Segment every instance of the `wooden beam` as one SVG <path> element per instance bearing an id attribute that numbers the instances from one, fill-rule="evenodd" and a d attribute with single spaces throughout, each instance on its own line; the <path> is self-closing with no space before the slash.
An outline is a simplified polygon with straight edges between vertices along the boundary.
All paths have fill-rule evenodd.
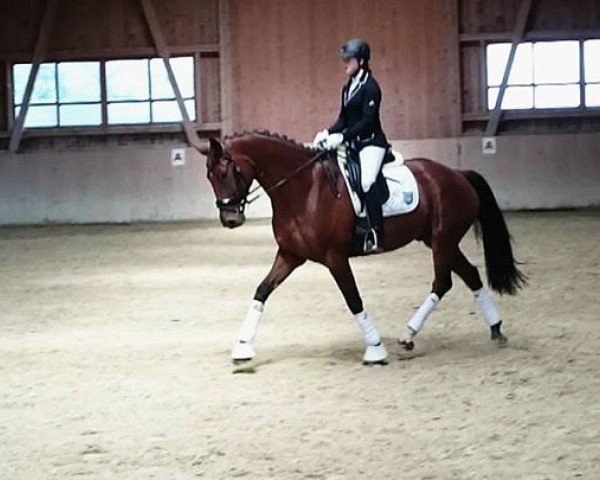
<path id="1" fill-rule="evenodd" d="M 455 68 L 456 75 L 450 75 L 451 89 L 454 100 L 454 114 L 451 118 L 451 122 L 452 136 L 459 136 L 463 134 L 462 124 L 463 96 L 462 59 L 459 42 L 460 24 L 460 9 L 459 0 L 450 0 L 448 4 L 450 20 L 451 36 L 450 44 L 448 49 L 450 58 L 449 67 L 450 71 Z"/>
<path id="2" fill-rule="evenodd" d="M 529 31 L 523 34 L 523 41 L 545 41 L 568 40 L 580 40 L 591 39 L 600 37 L 600 29 L 577 29 L 575 30 L 539 30 Z M 458 35 L 460 43 L 477 43 L 482 40 L 488 42 L 507 42 L 512 40 L 513 32 L 484 32 L 480 33 L 466 33 Z"/>
<path id="3" fill-rule="evenodd" d="M 146 58 L 157 53 L 155 47 L 122 47 L 120 48 L 103 48 L 83 51 L 69 50 L 47 50 L 45 57 L 51 60 L 71 61 L 83 60 L 103 60 L 139 58 Z M 219 53 L 219 44 L 202 44 L 194 44 L 171 46 L 169 50 L 171 54 L 186 55 L 192 54 L 197 52 L 202 53 Z M 14 51 L 12 52 L 0 52 L 0 60 L 4 60 L 17 63 L 31 60 L 31 53 L 20 51 Z"/>
<path id="4" fill-rule="evenodd" d="M 11 131 L 13 123 L 13 114 L 14 110 L 13 105 L 13 95 L 11 67 L 8 63 L 2 64 L 4 72 L 3 78 L 4 78 L 4 105 L 5 110 L 0 113 L 1 114 L 5 115 L 6 121 L 5 128 L 2 130 L 7 132 Z M 0 93 L 2 89 L 0 86 Z"/>
<path id="5" fill-rule="evenodd" d="M 106 62 L 102 61 L 100 64 L 100 82 L 101 112 L 101 126 L 105 129 L 108 125 L 108 109 L 107 92 L 106 69 Z"/>
<path id="6" fill-rule="evenodd" d="M 49 128 L 35 128 L 27 129 L 23 134 L 23 138 L 56 137 L 81 136 L 93 136 L 124 135 L 174 133 L 181 132 L 183 128 L 181 123 L 173 124 L 126 125 L 112 125 L 105 128 L 101 126 L 92 126 Z M 221 123 L 203 123 L 199 122 L 191 124 L 196 132 L 206 132 L 213 133 L 221 130 Z M 9 134 L 4 132 L 0 132 L 0 138 L 8 138 Z"/>
<path id="7" fill-rule="evenodd" d="M 141 5 L 158 55 L 162 57 L 167 73 L 170 82 L 175 94 L 176 99 L 183 121 L 183 126 L 186 136 L 189 145 L 198 148 L 202 146 L 192 123 L 189 118 L 185 104 L 174 73 L 170 63 L 170 51 L 166 42 L 159 24 L 152 0 L 141 0 Z M 200 95 L 200 92 L 195 92 L 196 95 Z M 197 116 L 201 113 L 197 111 Z"/>
<path id="8" fill-rule="evenodd" d="M 480 110 L 487 111 L 488 105 L 488 80 L 486 60 L 486 49 L 485 42 L 480 41 L 478 46 L 479 66 L 479 76 L 480 74 L 479 83 L 479 102 Z"/>
<path id="9" fill-rule="evenodd" d="M 221 50 L 220 59 L 220 73 L 219 77 L 220 87 L 220 118 L 223 126 L 222 135 L 228 135 L 233 134 L 233 105 L 232 101 L 233 95 L 233 62 L 234 50 L 231 23 L 231 5 L 230 0 L 219 0 L 219 35 Z"/>
<path id="10" fill-rule="evenodd" d="M 39 67 L 43 60 L 46 49 L 53 24 L 58 0 L 47 0 L 32 60 L 32 66 L 25 89 L 24 95 L 19 114 L 13 127 L 9 144 L 9 151 L 13 153 L 17 152 L 19 147 L 32 94 Z"/>
<path id="11" fill-rule="evenodd" d="M 561 108 L 551 109 L 538 109 L 518 110 L 508 111 L 503 114 L 503 121 L 548 119 L 557 120 L 572 118 L 596 118 L 600 117 L 600 107 L 588 107 L 586 108 L 560 109 Z M 466 112 L 462 116 L 464 122 L 484 122 L 489 120 L 491 114 L 483 114 L 479 112 Z"/>
<path id="12" fill-rule="evenodd" d="M 522 41 L 533 0 L 523 0 L 519 11 L 515 28 L 512 38 L 512 43 L 508 59 L 494 108 L 491 113 L 489 121 L 485 131 L 485 136 L 495 136 L 497 131 L 499 121 L 502 114 L 502 103 L 512 68 L 518 44 Z"/>
<path id="13" fill-rule="evenodd" d="M 584 42 L 580 41 L 578 45 L 579 51 L 579 67 L 580 73 L 579 77 L 580 99 L 580 108 L 585 108 L 586 104 L 586 92 L 585 65 Z"/>
<path id="14" fill-rule="evenodd" d="M 196 122 L 202 121 L 202 108 L 203 108 L 201 95 L 202 87 L 202 72 L 201 57 L 200 53 L 194 53 L 195 79 L 194 86 L 196 94 L 195 98 Z"/>

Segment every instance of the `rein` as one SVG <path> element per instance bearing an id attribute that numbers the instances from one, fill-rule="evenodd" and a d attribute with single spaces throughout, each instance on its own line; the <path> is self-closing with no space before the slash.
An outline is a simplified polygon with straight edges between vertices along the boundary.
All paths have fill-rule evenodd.
<path id="1" fill-rule="evenodd" d="M 294 170 L 286 177 L 279 180 L 254 197 L 250 199 L 246 198 L 253 194 L 263 186 L 258 185 L 248 192 L 243 200 L 244 205 L 253 203 L 255 201 L 266 193 L 281 187 L 286 184 L 289 180 L 306 168 L 314 163 L 324 156 L 329 151 L 325 150 L 321 150 L 306 162 L 298 167 Z"/>

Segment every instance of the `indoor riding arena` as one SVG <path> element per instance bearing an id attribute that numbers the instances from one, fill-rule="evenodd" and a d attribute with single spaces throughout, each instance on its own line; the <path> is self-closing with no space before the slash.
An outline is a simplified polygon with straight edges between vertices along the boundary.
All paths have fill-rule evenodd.
<path id="1" fill-rule="evenodd" d="M 4 0 L 0 2 L 0 480 L 93 479 L 276 479 L 537 480 L 600 479 L 600 3 L 595 0 L 126 0 Z M 338 276 L 331 259 L 347 262 L 351 231 L 345 236 L 344 218 L 356 219 L 335 155 L 310 145 L 316 133 L 331 126 L 340 113 L 340 91 L 348 80 L 339 47 L 354 37 L 368 41 L 371 57 L 364 78 L 376 78 L 381 90 L 380 123 L 402 169 L 415 172 L 416 158 L 432 159 L 462 182 L 475 202 L 474 225 L 460 241 L 460 251 L 478 269 L 485 287 L 463 282 L 437 254 L 445 248 L 438 232 L 469 207 L 440 187 L 429 197 L 425 188 L 436 179 L 416 173 L 419 203 L 415 210 L 384 221 L 386 252 L 349 259 L 356 283 Z M 504 238 L 515 291 L 499 295 L 485 273 L 503 260 L 488 247 Z M 264 167 L 265 157 L 285 148 L 308 161 L 277 176 Z M 284 243 L 290 239 L 301 245 L 327 244 L 327 254 L 301 256 Z M 451 170 L 479 172 L 494 193 L 485 197 L 468 175 Z M 270 146 L 262 156 L 234 150 L 254 139 Z M 421 331 L 409 328 L 433 296 L 437 298 Z M 282 253 L 302 264 L 287 277 L 279 271 Z M 491 210 L 509 229 L 489 232 L 485 219 Z M 424 226 L 409 244 L 393 239 L 407 237 L 419 214 Z M 437 296 L 440 270 L 453 288 Z M 336 233 L 344 241 L 329 245 L 324 231 Z M 282 171 L 292 160 L 282 157 L 270 167 Z M 386 353 L 371 362 L 370 348 Z M 288 214 L 302 207 L 307 215 Z M 355 309 L 357 294 L 365 306 Z"/>

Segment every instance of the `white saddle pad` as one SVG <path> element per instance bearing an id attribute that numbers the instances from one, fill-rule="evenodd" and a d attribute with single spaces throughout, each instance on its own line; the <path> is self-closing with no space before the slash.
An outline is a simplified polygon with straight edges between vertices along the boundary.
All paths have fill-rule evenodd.
<path id="1" fill-rule="evenodd" d="M 389 198 L 383 206 L 383 216 L 386 217 L 409 213 L 417 208 L 419 201 L 419 194 L 417 182 L 414 176 L 408 167 L 404 164 L 404 160 L 402 156 L 399 152 L 393 151 L 395 161 L 385 164 L 382 169 L 382 173 L 386 179 L 390 194 Z M 361 209 L 361 202 L 356 192 L 351 189 L 346 168 L 347 155 L 343 148 L 338 151 L 338 163 L 344 177 L 356 215 L 360 217 L 366 216 L 365 208 Z"/>

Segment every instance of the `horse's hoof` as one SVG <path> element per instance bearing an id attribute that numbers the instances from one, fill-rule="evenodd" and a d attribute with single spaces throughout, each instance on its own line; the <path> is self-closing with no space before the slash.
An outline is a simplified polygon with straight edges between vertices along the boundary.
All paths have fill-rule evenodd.
<path id="1" fill-rule="evenodd" d="M 255 357 L 255 352 L 251 344 L 246 342 L 239 342 L 233 347 L 231 357 L 234 365 L 237 365 L 245 363 L 251 360 Z"/>
<path id="2" fill-rule="evenodd" d="M 382 343 L 377 344 L 379 345 L 371 346 L 367 346 L 367 347 L 363 356 L 363 365 L 369 366 L 374 365 L 386 365 L 387 363 L 386 359 L 388 355 L 387 351 Z"/>
<path id="3" fill-rule="evenodd" d="M 252 358 L 245 358 L 241 359 L 232 359 L 232 363 L 236 366 L 243 365 L 252 361 L 254 359 Z"/>
<path id="4" fill-rule="evenodd" d="M 379 361 L 371 362 L 364 361 L 362 362 L 363 366 L 368 366 L 366 367 L 373 366 L 384 366 L 388 365 L 388 361 L 384 359 Z"/>
<path id="5" fill-rule="evenodd" d="M 502 333 L 501 329 L 502 321 L 501 321 L 496 324 L 490 327 L 491 335 L 491 340 L 497 342 L 498 346 L 507 346 L 505 345 L 509 342 L 508 341 L 507 337 Z"/>
<path id="6" fill-rule="evenodd" d="M 496 342 L 499 347 L 504 347 L 507 345 L 508 341 L 508 339 L 504 334 L 500 333 L 499 335 L 492 337 L 492 341 Z"/>
<path id="7" fill-rule="evenodd" d="M 402 339 L 403 340 L 398 340 L 399 344 L 407 351 L 412 351 L 414 348 L 414 343 L 413 341 L 409 341 Z"/>

